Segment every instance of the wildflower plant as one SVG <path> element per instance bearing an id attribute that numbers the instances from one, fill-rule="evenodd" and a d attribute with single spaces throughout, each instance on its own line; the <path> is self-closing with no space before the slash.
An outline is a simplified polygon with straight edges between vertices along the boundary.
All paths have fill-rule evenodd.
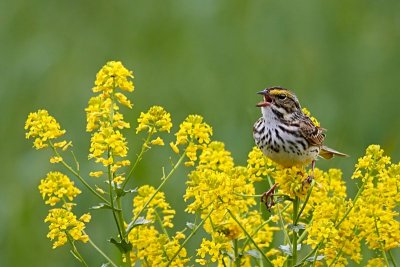
<path id="1" fill-rule="evenodd" d="M 96 163 L 94 168 L 85 174 L 81 173 L 78 162 L 72 150 L 72 142 L 64 138 L 66 132 L 49 112 L 43 109 L 29 114 L 25 124 L 26 138 L 33 139 L 33 147 L 38 150 L 49 149 L 54 153 L 49 159 L 58 171 L 49 171 L 39 183 L 38 189 L 49 211 L 44 220 L 49 226 L 48 238 L 52 241 L 54 249 L 69 244 L 72 253 L 83 266 L 89 265 L 78 249 L 84 249 L 83 244 L 90 245 L 109 266 L 191 266 L 195 265 L 218 266 L 345 266 L 351 263 L 360 264 L 364 261 L 367 266 L 397 266 L 393 251 L 399 250 L 400 240 L 399 204 L 400 200 L 400 163 L 394 164 L 378 145 L 369 145 L 364 156 L 359 159 L 352 177 L 360 188 L 354 197 L 348 195 L 340 169 L 319 170 L 315 169 L 312 183 L 304 182 L 310 173 L 303 167 L 282 168 L 264 156 L 258 148 L 253 147 L 248 154 L 247 164 L 243 166 L 237 165 L 223 142 L 212 139 L 213 129 L 200 115 L 189 115 L 180 125 L 174 135 L 170 134 L 173 125 L 170 113 L 160 106 L 153 106 L 146 112 L 141 112 L 136 124 L 136 134 L 144 141 L 139 148 L 129 148 L 125 135 L 131 134 L 131 123 L 125 120 L 123 113 L 133 108 L 129 95 L 134 89 L 132 72 L 125 68 L 121 62 L 110 61 L 98 71 L 92 92 L 96 94 L 89 99 L 86 114 L 87 121 L 86 130 L 91 134 L 88 158 Z M 165 135 L 172 135 L 175 141 L 170 142 L 172 165 L 168 170 L 162 168 L 163 174 L 158 185 L 141 184 L 132 177 L 148 150 L 163 146 Z M 91 238 L 91 213 L 75 214 L 76 204 L 92 213 L 108 212 L 115 224 L 114 228 L 106 229 L 112 237 L 106 242 L 115 247 L 120 256 L 116 259 L 108 255 Z M 162 189 L 172 178 L 186 184 L 186 190 L 182 198 L 187 204 L 185 211 L 176 211 L 167 200 L 166 194 Z M 272 180 L 279 184 L 279 189 L 273 200 L 275 204 L 269 211 L 260 203 L 261 192 L 256 193 L 256 188 L 273 186 Z M 98 201 L 89 207 L 84 207 L 75 199 L 81 193 L 94 195 Z M 183 229 L 176 229 L 174 221 L 176 216 L 184 212 L 193 218 Z M 188 168 L 187 178 L 173 176 L 179 167 Z M 193 244 L 192 236 L 201 232 L 201 242 Z M 124 198 L 129 198 L 131 204 L 127 207 L 121 204 Z M 373 256 L 366 259 L 363 250 L 371 250 Z M 128 158 L 130 152 L 137 155 L 132 163 Z M 197 250 L 189 250 L 193 245 L 197 246 Z M 319 124 L 314 117 L 312 123 Z"/>

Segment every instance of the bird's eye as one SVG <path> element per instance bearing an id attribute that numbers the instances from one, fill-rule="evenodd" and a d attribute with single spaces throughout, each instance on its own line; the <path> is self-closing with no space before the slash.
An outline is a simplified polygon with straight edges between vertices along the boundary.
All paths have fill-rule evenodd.
<path id="1" fill-rule="evenodd" d="M 281 100 L 287 99 L 285 98 L 288 97 L 284 94 L 280 94 L 276 96 Z"/>

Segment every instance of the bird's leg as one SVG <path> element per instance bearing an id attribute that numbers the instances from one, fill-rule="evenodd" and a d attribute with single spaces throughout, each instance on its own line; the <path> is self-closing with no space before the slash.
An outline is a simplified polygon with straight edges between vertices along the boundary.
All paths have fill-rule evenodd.
<path id="1" fill-rule="evenodd" d="M 311 164 L 311 175 L 308 176 L 306 180 L 302 183 L 304 184 L 304 182 L 306 182 L 309 184 L 311 184 L 311 183 L 314 178 L 315 161 L 316 160 L 313 160 Z"/>
<path id="2" fill-rule="evenodd" d="M 261 198 L 261 202 L 265 204 L 268 210 L 269 210 L 275 205 L 274 198 L 275 190 L 278 185 L 276 182 L 270 189 L 262 194 Z"/>

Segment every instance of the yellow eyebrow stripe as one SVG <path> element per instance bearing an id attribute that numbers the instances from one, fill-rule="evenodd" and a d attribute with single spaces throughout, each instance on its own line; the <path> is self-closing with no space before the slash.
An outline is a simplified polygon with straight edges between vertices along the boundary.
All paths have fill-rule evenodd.
<path id="1" fill-rule="evenodd" d="M 292 95 L 286 90 L 276 89 L 274 89 L 269 92 L 269 93 L 273 95 L 276 95 L 283 94 L 287 96 L 288 96 Z"/>

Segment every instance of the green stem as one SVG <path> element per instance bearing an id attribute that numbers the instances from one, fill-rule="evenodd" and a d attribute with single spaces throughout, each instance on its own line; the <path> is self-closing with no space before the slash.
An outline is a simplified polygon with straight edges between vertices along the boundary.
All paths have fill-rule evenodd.
<path id="1" fill-rule="evenodd" d="M 125 229 L 124 222 L 123 214 L 122 211 L 122 207 L 121 198 L 117 197 L 116 199 L 116 203 L 117 207 L 116 211 L 119 223 L 119 225 L 121 229 Z M 123 234 L 122 236 L 126 235 L 124 234 L 126 233 L 122 233 Z"/>
<path id="2" fill-rule="evenodd" d="M 103 252 L 100 248 L 96 246 L 94 242 L 89 238 L 89 242 L 95 250 L 96 250 L 109 262 L 112 266 L 117 267 L 117 265 Z"/>
<path id="3" fill-rule="evenodd" d="M 108 166 L 108 179 L 109 189 L 110 203 L 112 210 L 113 217 L 117 227 L 119 236 L 121 240 L 126 236 L 122 234 L 122 229 L 124 228 L 120 226 L 120 223 L 117 217 L 116 211 L 114 206 L 113 187 L 113 182 L 111 170 L 111 166 Z M 109 155 L 108 156 L 109 158 Z"/>
<path id="4" fill-rule="evenodd" d="M 383 241 L 381 240 L 379 240 L 379 242 L 381 249 L 382 255 L 388 267 L 389 265 L 390 267 L 388 259 L 385 252 L 384 247 Z M 377 223 L 377 219 L 374 213 L 374 218 L 375 230 L 378 237 L 380 239 L 380 234 L 379 229 Z"/>
<path id="5" fill-rule="evenodd" d="M 363 182 L 362 186 L 361 186 L 356 195 L 352 204 L 346 211 L 342 218 L 335 226 L 336 229 L 341 225 L 348 215 L 351 212 L 355 205 L 359 197 L 363 191 L 365 186 L 366 182 Z"/>
<path id="6" fill-rule="evenodd" d="M 293 202 L 293 212 L 292 216 L 293 220 L 292 247 L 292 256 L 290 262 L 290 266 L 295 266 L 297 262 L 297 251 L 298 237 L 296 229 L 297 224 L 296 222 L 299 212 L 299 201 L 300 201 L 298 196 L 296 196 Z"/>
<path id="7" fill-rule="evenodd" d="M 341 219 L 335 226 L 336 230 L 342 224 L 354 207 L 358 199 L 361 195 L 364 189 L 366 182 L 363 182 L 356 195 L 351 206 L 347 208 L 347 209 L 345 213 Z M 318 244 L 314 249 L 303 258 L 297 266 L 299 266 L 308 258 L 318 250 L 323 243 L 325 241 L 323 240 L 318 243 Z M 303 233 L 300 239 L 303 237 L 304 233 Z M 308 229 L 304 230 L 307 231 L 307 230 Z"/>
<path id="8" fill-rule="evenodd" d="M 67 169 L 82 182 L 84 186 L 96 196 L 103 201 L 108 205 L 110 205 L 110 203 L 101 195 L 94 189 L 83 179 L 78 172 L 77 172 L 63 160 L 61 162 L 66 169 Z M 56 156 L 61 157 L 60 155 L 50 140 L 49 143 L 56 155 Z"/>
<path id="9" fill-rule="evenodd" d="M 253 234 L 250 236 L 252 237 L 256 235 L 261 228 L 262 228 L 271 221 L 271 218 L 265 221 L 257 227 Z M 250 242 L 249 238 L 247 238 L 243 244 L 241 252 L 242 254 L 243 255 L 249 242 Z"/>
<path id="10" fill-rule="evenodd" d="M 318 247 L 314 254 L 314 259 L 312 263 L 312 267 L 315 267 L 317 261 L 317 257 L 319 248 Z"/>
<path id="11" fill-rule="evenodd" d="M 116 199 L 117 210 L 116 212 L 118 220 L 119 226 L 120 231 L 122 232 L 121 239 L 125 238 L 125 242 L 128 243 L 129 243 L 128 237 L 126 236 L 126 232 L 124 224 L 124 220 L 122 210 L 122 206 L 121 199 L 122 198 L 118 197 Z M 131 266 L 131 263 L 130 252 L 126 252 L 128 253 L 125 253 L 126 262 L 128 266 Z"/>
<path id="12" fill-rule="evenodd" d="M 291 243 L 290 238 L 287 231 L 285 227 L 285 223 L 281 213 L 289 207 L 287 206 L 281 211 L 279 204 L 275 207 L 277 207 L 279 218 L 280 226 L 284 233 L 285 238 L 286 240 L 289 244 L 291 247 Z M 270 177 L 268 177 L 268 181 L 270 185 L 271 188 L 273 185 L 272 181 L 271 181 Z"/>
<path id="13" fill-rule="evenodd" d="M 331 263 L 328 267 L 335 266 L 336 262 L 338 261 L 340 257 L 343 253 L 343 252 L 344 244 L 336 255 L 332 262 Z"/>
<path id="14" fill-rule="evenodd" d="M 308 232 L 308 228 L 306 227 L 303 232 L 298 239 L 298 243 L 301 243 L 305 238 Z M 308 223 L 309 227 L 310 226 L 313 220 L 312 217 L 311 219 Z"/>
<path id="15" fill-rule="evenodd" d="M 240 267 L 241 265 L 241 258 L 239 254 L 238 241 L 239 240 L 235 239 L 233 240 L 234 248 L 234 255 L 235 263 L 236 267 Z"/>
<path id="16" fill-rule="evenodd" d="M 235 222 L 236 222 L 245 234 L 248 237 L 255 247 L 259 252 L 264 259 L 265 260 L 271 264 L 272 264 L 271 260 L 269 259 L 257 244 L 246 230 L 233 214 L 228 208 L 227 211 Z"/>
<path id="17" fill-rule="evenodd" d="M 390 256 L 391 262 L 392 262 L 394 267 L 397 267 L 397 265 L 393 256 L 390 249 L 389 251 L 388 249 L 389 258 Z"/>
<path id="18" fill-rule="evenodd" d="M 316 255 L 316 253 L 319 249 L 323 242 L 321 241 L 317 246 L 302 259 L 299 263 L 294 266 L 295 267 L 302 266 L 305 261 L 314 254 Z"/>
<path id="19" fill-rule="evenodd" d="M 163 232 L 166 236 L 169 241 L 170 239 L 169 235 L 166 229 L 163 225 L 162 219 L 161 218 L 156 209 L 155 208 L 154 212 L 156 216 L 157 220 L 158 221 L 161 228 Z"/>
<path id="20" fill-rule="evenodd" d="M 147 207 L 154 198 L 156 195 L 168 180 L 176 170 L 183 160 L 185 156 L 185 153 L 183 153 L 177 162 L 165 178 L 164 175 L 162 181 L 156 190 L 151 196 L 140 210 L 133 219 L 133 223 L 134 222 L 138 219 L 141 214 Z M 126 235 L 128 234 L 127 232 Z"/>
<path id="21" fill-rule="evenodd" d="M 152 131 L 154 130 L 150 131 L 146 139 L 141 148 L 141 150 L 137 157 L 135 162 L 131 169 L 130 170 L 122 186 L 122 190 L 124 190 L 132 175 L 138 164 L 142 159 L 143 157 L 143 155 L 147 150 L 148 149 L 147 144 L 149 143 L 151 136 L 155 133 Z"/>
<path id="22" fill-rule="evenodd" d="M 210 216 L 214 210 L 214 208 L 211 208 L 209 212 L 204 219 L 200 221 L 200 222 L 196 227 L 191 233 L 180 246 L 179 248 L 171 258 L 167 264 L 167 267 L 169 267 L 174 259 L 178 256 L 179 252 L 184 248 L 186 244 L 195 234 L 204 223 Z"/>
<path id="23" fill-rule="evenodd" d="M 85 261 L 82 256 L 77 249 L 75 245 L 73 240 L 72 239 L 69 235 L 70 234 L 67 234 L 67 238 L 72 247 L 72 251 L 71 252 L 78 260 L 83 266 L 88 267 L 87 263 Z"/>
<path id="24" fill-rule="evenodd" d="M 315 180 L 313 179 L 311 183 L 311 186 L 308 191 L 307 194 L 306 198 L 299 212 L 297 218 L 296 216 L 296 220 L 292 223 L 296 226 L 301 217 L 302 213 L 304 210 L 307 204 L 312 192 L 313 188 L 315 184 Z"/>
<path id="25" fill-rule="evenodd" d="M 285 242 L 286 240 L 289 244 L 290 247 L 292 244 L 290 240 L 290 238 L 288 233 L 285 227 L 285 223 L 283 218 L 282 215 L 283 209 L 282 212 L 279 206 L 280 205 L 277 205 L 278 213 L 280 220 L 279 219 L 281 229 L 283 230 L 285 239 L 286 239 Z"/>

